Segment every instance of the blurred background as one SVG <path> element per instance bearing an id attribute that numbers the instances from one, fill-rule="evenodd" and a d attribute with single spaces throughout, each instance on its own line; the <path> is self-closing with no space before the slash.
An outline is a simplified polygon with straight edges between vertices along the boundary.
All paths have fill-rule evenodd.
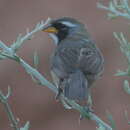
<path id="1" fill-rule="evenodd" d="M 32 29 L 38 22 L 42 20 L 46 20 L 48 17 L 55 18 L 66 16 L 70 16 L 78 19 L 87 25 L 87 26 L 92 38 L 95 40 L 98 46 L 101 50 L 105 59 L 105 69 L 103 77 L 98 81 L 96 83 L 92 90 L 93 108 L 96 114 L 103 120 L 108 123 L 106 116 L 106 110 L 110 111 L 113 116 L 115 121 L 117 125 L 117 130 L 126 130 L 130 128 L 130 126 L 128 125 L 123 112 L 127 109 L 130 116 L 130 104 L 129 102 L 130 96 L 125 93 L 122 87 L 123 85 L 123 78 L 118 77 L 114 76 L 114 75 L 118 69 L 125 69 L 127 65 L 125 58 L 121 53 L 119 47 L 119 43 L 115 39 L 112 34 L 113 31 L 119 32 L 122 31 L 127 33 L 125 34 L 129 34 L 128 29 L 128 21 L 122 20 L 120 17 L 115 20 L 109 20 L 106 16 L 106 12 L 97 8 L 96 5 L 99 0 L 0 0 L 0 39 L 8 45 L 10 45 L 15 40 L 19 33 L 25 34 L 27 28 Z M 93 121 L 89 120 L 82 120 L 79 125 L 79 112 L 72 110 L 65 110 L 61 103 L 55 100 L 55 95 L 46 87 L 42 86 L 42 87 L 35 84 L 21 66 L 13 61 L 9 60 L 2 60 L 0 63 L 0 90 L 6 93 L 9 85 L 13 89 L 13 93 L 9 100 L 13 111 L 20 120 L 20 125 L 24 125 L 26 121 L 30 121 L 31 126 L 30 130 L 84 130 L 82 129 L 94 130 L 96 129 L 96 125 Z M 53 51 L 55 47 L 52 40 L 48 36 L 47 34 L 42 32 L 38 32 L 33 38 L 32 40 L 26 42 L 18 52 L 19 55 L 23 58 L 30 64 L 33 65 L 33 57 L 34 51 L 37 51 L 40 58 L 39 71 L 49 80 L 51 80 L 49 69 L 49 58 Z M 0 130 L 11 130 L 7 116 L 2 105 L 0 103 Z"/>

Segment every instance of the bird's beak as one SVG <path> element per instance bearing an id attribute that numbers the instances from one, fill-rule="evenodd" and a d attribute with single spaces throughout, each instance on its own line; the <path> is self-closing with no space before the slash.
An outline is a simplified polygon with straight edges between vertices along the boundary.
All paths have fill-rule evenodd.
<path id="1" fill-rule="evenodd" d="M 57 33 L 59 31 L 57 29 L 49 24 L 50 25 L 45 26 L 42 30 L 44 32 L 53 33 Z"/>

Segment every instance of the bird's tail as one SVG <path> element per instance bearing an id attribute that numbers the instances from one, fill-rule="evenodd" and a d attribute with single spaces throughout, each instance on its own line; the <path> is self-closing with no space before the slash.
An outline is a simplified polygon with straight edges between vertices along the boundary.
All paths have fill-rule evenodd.
<path id="1" fill-rule="evenodd" d="M 88 94 L 88 84 L 87 80 L 82 72 L 79 70 L 80 71 L 76 71 L 76 72 L 71 74 L 68 79 L 65 79 L 63 85 L 64 83 L 63 87 L 64 85 L 64 90 L 63 88 L 64 92 L 63 90 L 65 97 L 69 98 L 67 99 L 78 100 L 83 100 L 87 98 Z"/>

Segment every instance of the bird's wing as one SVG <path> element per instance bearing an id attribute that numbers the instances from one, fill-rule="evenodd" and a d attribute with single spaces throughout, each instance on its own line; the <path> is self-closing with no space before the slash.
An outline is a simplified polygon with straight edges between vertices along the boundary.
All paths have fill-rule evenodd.
<path id="1" fill-rule="evenodd" d="M 97 74 L 103 67 L 102 62 L 103 64 L 103 58 L 98 49 L 93 43 L 86 43 L 86 41 L 82 41 L 76 40 L 78 41 L 71 40 L 71 42 L 67 40 L 63 43 L 60 44 L 57 49 L 53 58 L 52 64 L 53 68 L 57 68 L 58 73 L 62 73 L 60 74 L 60 78 L 63 74 L 64 75 L 77 71 L 77 69 L 79 69 L 83 72 L 87 74 Z"/>
<path id="2" fill-rule="evenodd" d="M 91 48 L 87 47 L 85 48 L 81 48 L 78 62 L 80 68 L 87 74 L 87 73 L 90 74 L 96 74 L 100 72 L 103 68 L 103 63 L 104 61 L 102 56 L 100 52 L 97 48 Z"/>
<path id="3" fill-rule="evenodd" d="M 73 47 L 65 47 L 61 49 L 59 53 L 59 56 L 62 62 L 64 67 L 67 72 L 71 72 L 75 71 L 75 70 L 77 67 L 76 68 L 79 53 L 79 48 Z"/>

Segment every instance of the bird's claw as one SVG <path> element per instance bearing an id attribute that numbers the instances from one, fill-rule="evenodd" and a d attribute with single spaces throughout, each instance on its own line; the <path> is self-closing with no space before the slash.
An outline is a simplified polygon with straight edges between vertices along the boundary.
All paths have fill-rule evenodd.
<path id="1" fill-rule="evenodd" d="M 62 89 L 60 88 L 58 88 L 58 92 L 55 97 L 56 100 L 59 100 L 60 96 L 62 92 Z"/>
<path id="2" fill-rule="evenodd" d="M 89 112 L 93 113 L 94 111 L 91 107 L 85 106 L 84 105 L 84 109 L 87 113 L 91 113 Z M 84 119 L 84 116 L 80 114 L 80 116 L 79 120 L 82 121 L 80 120 Z"/>

